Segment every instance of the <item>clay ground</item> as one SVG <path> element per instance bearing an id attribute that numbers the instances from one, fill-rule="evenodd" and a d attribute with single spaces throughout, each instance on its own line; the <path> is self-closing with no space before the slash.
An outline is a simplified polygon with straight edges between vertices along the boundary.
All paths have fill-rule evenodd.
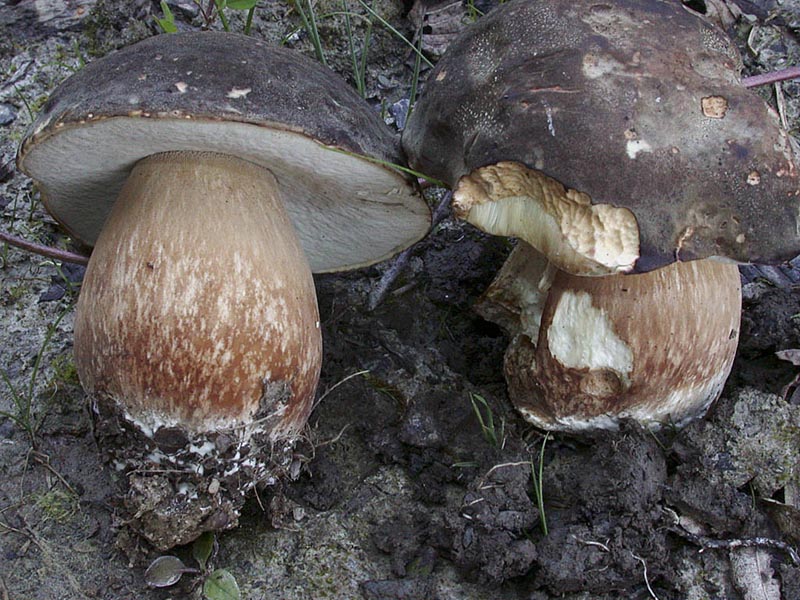
<path id="1" fill-rule="evenodd" d="M 793 285 L 797 271 L 747 269 L 741 348 L 725 392 L 706 418 L 681 431 L 645 432 L 632 426 L 584 440 L 561 435 L 545 436 L 524 423 L 508 404 L 502 372 L 505 334 L 470 311 L 511 248 L 447 217 L 415 250 L 409 265 L 377 310 L 367 311 L 368 296 L 388 265 L 316 278 L 325 342 L 320 404 L 297 451 L 298 479 L 262 491 L 246 505 L 239 529 L 219 535 L 214 565 L 231 571 L 247 599 L 524 599 L 795 600 L 800 598 L 800 568 L 790 550 L 800 541 L 800 394 L 782 394 L 798 369 L 774 352 L 800 347 L 800 297 Z M 121 477 L 101 464 L 71 356 L 72 318 L 82 270 L 0 245 L 0 410 L 12 416 L 0 417 L 0 600 L 201 598 L 200 579 L 188 575 L 175 587 L 158 590 L 146 586 L 143 569 L 159 554 L 127 535 L 119 500 Z M 47 244 L 64 246 L 68 242 L 39 204 L 37 191 L 12 163 L 17 144 L 50 90 L 85 62 L 156 32 L 157 4 L 142 0 L 6 1 L 0 7 L 0 206 L 3 229 Z M 745 0 L 736 3 L 750 15 L 728 24 L 738 37 L 749 73 L 800 63 L 800 9 L 793 1 Z M 376 21 L 367 57 L 366 96 L 392 122 L 401 122 L 414 71 L 414 56 L 399 38 Z M 288 2 L 270 0 L 257 10 L 252 34 L 314 55 L 309 37 Z M 425 46 L 432 60 L 462 24 L 492 3 L 455 3 L 427 22 Z M 354 81 L 341 17 L 320 17 L 322 44 L 331 67 Z M 410 3 L 386 0 L 373 3 L 376 12 L 410 39 L 419 25 Z M 798 134 L 800 83 L 787 83 L 761 92 L 784 111 L 789 129 Z M 204 20 L 192 2 L 170 2 L 179 29 L 200 29 Z M 486 399 L 495 420 L 494 439 L 480 428 L 471 400 L 474 394 Z M 542 512 L 537 503 L 531 471 L 541 466 Z M 341 3 L 319 1 L 317 15 L 341 11 Z M 354 22 L 357 45 L 365 34 L 364 19 Z M 690 2 L 711 12 L 723 2 Z M 350 11 L 366 14 L 355 0 L 346 0 Z M 192 565 L 190 548 L 175 552 Z M 241 16 L 232 17 L 231 29 L 242 30 Z"/>

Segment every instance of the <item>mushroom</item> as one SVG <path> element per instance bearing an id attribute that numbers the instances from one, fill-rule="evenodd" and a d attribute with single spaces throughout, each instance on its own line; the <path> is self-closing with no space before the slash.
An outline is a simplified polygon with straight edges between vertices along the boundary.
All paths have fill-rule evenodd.
<path id="1" fill-rule="evenodd" d="M 735 354 L 740 318 L 740 281 L 735 262 L 781 262 L 800 253 L 798 179 L 790 142 L 773 110 L 739 82 L 740 60 L 732 44 L 720 30 L 676 1 L 648 0 L 614 3 L 511 0 L 492 11 L 454 41 L 431 75 L 402 137 L 411 165 L 452 185 L 454 213 L 486 232 L 520 238 L 517 246 L 478 309 L 508 329 L 512 339 L 504 364 L 511 400 L 529 421 L 546 429 L 573 431 L 617 427 L 620 419 L 632 418 L 654 428 L 667 421 L 679 425 L 704 412 L 722 390 Z"/>
<path id="2" fill-rule="evenodd" d="M 246 492 L 259 482 L 271 482 L 291 463 L 291 449 L 311 410 L 321 364 L 321 332 L 312 274 L 360 267 L 387 258 L 426 234 L 430 211 L 406 178 L 386 164 L 399 161 L 398 142 L 367 104 L 336 75 L 310 59 L 244 36 L 220 33 L 188 33 L 155 36 L 95 62 L 65 81 L 52 95 L 18 151 L 18 167 L 37 181 L 46 209 L 79 241 L 94 247 L 76 308 L 74 352 L 79 379 L 92 401 L 96 437 L 115 468 L 128 472 L 127 504 L 141 533 L 159 549 L 186 543 L 204 531 L 234 527 Z"/>

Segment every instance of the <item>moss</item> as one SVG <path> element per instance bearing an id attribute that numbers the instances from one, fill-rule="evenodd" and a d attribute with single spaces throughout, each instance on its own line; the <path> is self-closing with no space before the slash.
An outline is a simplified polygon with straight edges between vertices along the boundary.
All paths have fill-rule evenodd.
<path id="1" fill-rule="evenodd" d="M 68 352 L 57 356 L 51 361 L 50 365 L 53 371 L 48 387 L 56 389 L 67 386 L 79 386 L 79 381 L 78 376 L 72 353 Z"/>
<path id="2" fill-rule="evenodd" d="M 78 497 L 72 493 L 61 489 L 56 488 L 49 491 L 38 496 L 35 501 L 35 505 L 41 510 L 45 521 L 50 520 L 61 524 L 69 522 L 78 510 Z"/>

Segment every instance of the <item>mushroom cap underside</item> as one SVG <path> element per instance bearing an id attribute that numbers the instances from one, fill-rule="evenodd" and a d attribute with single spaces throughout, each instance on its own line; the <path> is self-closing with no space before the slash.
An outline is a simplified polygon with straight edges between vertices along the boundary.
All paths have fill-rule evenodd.
<path id="1" fill-rule="evenodd" d="M 18 167 L 38 181 L 48 210 L 78 241 L 93 245 L 116 197 L 134 164 L 146 156 L 166 151 L 209 151 L 236 156 L 268 168 L 278 180 L 286 206 L 314 272 L 325 272 L 357 267 L 383 260 L 424 236 L 429 224 L 429 210 L 406 177 L 384 163 L 400 163 L 396 138 L 364 101 L 334 73 L 305 56 L 242 35 L 204 32 L 155 36 L 92 63 L 63 83 L 53 94 L 18 151 Z"/>
<path id="2" fill-rule="evenodd" d="M 480 20 L 453 43 L 433 72 L 402 137 L 412 166 L 451 185 L 480 168 L 506 161 L 518 162 L 588 197 L 592 204 L 628 209 L 638 223 L 640 254 L 633 271 L 647 271 L 675 261 L 717 256 L 744 262 L 780 262 L 800 253 L 798 227 L 800 188 L 790 141 L 776 115 L 757 94 L 739 84 L 739 58 L 728 39 L 716 27 L 672 0 L 629 0 L 614 3 L 511 0 Z"/>

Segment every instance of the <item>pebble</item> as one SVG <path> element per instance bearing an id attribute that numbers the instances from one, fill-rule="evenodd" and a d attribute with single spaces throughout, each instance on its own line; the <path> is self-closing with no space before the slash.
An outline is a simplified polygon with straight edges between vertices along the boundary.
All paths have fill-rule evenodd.
<path id="1" fill-rule="evenodd" d="M 15 109 L 12 105 L 4 103 L 0 103 L 0 126 L 6 126 L 11 124 L 17 117 L 17 113 Z"/>

